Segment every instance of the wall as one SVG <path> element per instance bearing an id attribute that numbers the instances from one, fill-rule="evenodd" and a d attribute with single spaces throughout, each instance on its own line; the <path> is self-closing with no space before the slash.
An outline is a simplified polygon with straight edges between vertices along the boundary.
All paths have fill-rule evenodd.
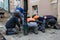
<path id="1" fill-rule="evenodd" d="M 14 8 L 14 0 L 10 0 L 10 12 L 13 12 Z"/>
<path id="2" fill-rule="evenodd" d="M 3 2 L 0 1 L 0 7 L 4 8 L 3 7 Z"/>
<path id="3" fill-rule="evenodd" d="M 13 12 L 17 5 L 20 5 L 23 9 L 23 2 L 25 1 L 21 0 L 16 0 L 18 1 L 14 0 L 10 0 L 10 11 Z"/>
<path id="4" fill-rule="evenodd" d="M 4 4 L 2 5 L 4 5 L 4 9 L 8 11 L 8 0 L 4 0 Z"/>
<path id="5" fill-rule="evenodd" d="M 38 3 L 41 1 L 39 0 L 28 0 L 28 15 L 32 16 L 33 15 L 33 11 L 32 6 L 37 5 L 38 7 Z"/>
<path id="6" fill-rule="evenodd" d="M 58 24 L 60 24 L 60 0 L 58 0 Z"/>
<path id="7" fill-rule="evenodd" d="M 56 9 L 57 5 L 56 7 L 57 4 L 53 4 L 52 6 L 52 2 L 51 4 L 52 0 L 38 0 L 34 1 L 36 0 L 29 0 L 28 3 L 28 12 L 30 16 L 33 14 L 32 6 L 37 5 L 38 5 L 38 15 L 42 16 L 45 15 L 52 15 L 57 17 L 57 10 L 56 12 L 57 8 Z M 57 1 L 55 0 L 53 0 L 53 1 Z"/>
<path id="8" fill-rule="evenodd" d="M 47 15 L 52 15 L 51 7 L 50 2 L 50 0 L 40 0 L 39 7 L 39 14 L 40 16 Z"/>
<path id="9" fill-rule="evenodd" d="M 3 0 L 5 1 L 1 0 L 0 3 L 0 7 L 6 9 L 4 10 L 8 11 L 8 0 Z"/>

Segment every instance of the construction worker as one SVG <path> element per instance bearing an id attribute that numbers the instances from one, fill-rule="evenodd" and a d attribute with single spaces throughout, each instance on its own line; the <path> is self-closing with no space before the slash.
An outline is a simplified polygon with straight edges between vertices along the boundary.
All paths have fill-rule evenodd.
<path id="1" fill-rule="evenodd" d="M 43 31 L 41 32 L 45 32 L 45 22 L 44 18 L 39 16 L 35 14 L 34 16 L 33 14 L 33 17 L 36 21 L 38 24 L 38 30 Z"/>
<path id="2" fill-rule="evenodd" d="M 34 33 L 37 34 L 38 34 L 38 26 L 34 18 L 32 18 L 28 17 L 27 19 L 28 29 L 31 28 L 32 28 L 34 29 Z"/>
<path id="3" fill-rule="evenodd" d="M 6 33 L 7 35 L 14 34 L 18 33 L 18 30 L 16 28 L 16 24 L 18 27 L 20 32 L 21 28 L 20 27 L 20 21 L 19 23 L 18 19 L 21 19 L 21 15 L 20 14 L 22 13 L 18 12 L 14 12 L 12 16 L 13 17 L 9 17 L 11 18 L 6 22 L 6 26 L 5 24 L 7 31 L 6 29 Z"/>
<path id="4" fill-rule="evenodd" d="M 57 18 L 51 15 L 45 15 L 46 17 L 46 24 L 48 29 L 48 27 L 55 28 L 57 29 L 58 28 L 57 25 Z"/>
<path id="5" fill-rule="evenodd" d="M 22 17 L 21 24 L 24 25 L 24 9 L 18 6 L 17 6 L 15 10 L 16 11 L 22 12 L 21 13 Z"/>

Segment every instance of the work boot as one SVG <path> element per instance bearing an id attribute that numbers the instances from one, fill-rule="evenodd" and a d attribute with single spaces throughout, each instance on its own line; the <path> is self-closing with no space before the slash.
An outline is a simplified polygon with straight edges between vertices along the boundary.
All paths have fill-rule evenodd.
<path id="1" fill-rule="evenodd" d="M 34 29 L 34 33 L 37 34 L 38 34 L 38 28 L 36 26 Z"/>
<path id="2" fill-rule="evenodd" d="M 18 30 L 14 28 L 11 29 L 10 27 L 10 29 L 6 31 L 6 35 L 11 35 L 18 34 Z"/>
<path id="3" fill-rule="evenodd" d="M 44 33 L 45 33 L 45 30 L 40 30 Z"/>

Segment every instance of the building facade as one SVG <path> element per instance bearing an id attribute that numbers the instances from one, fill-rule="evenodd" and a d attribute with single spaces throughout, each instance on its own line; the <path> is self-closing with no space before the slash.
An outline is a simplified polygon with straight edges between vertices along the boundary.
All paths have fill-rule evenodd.
<path id="1" fill-rule="evenodd" d="M 8 15 L 9 9 L 9 5 L 8 7 L 9 3 L 8 5 L 8 0 L 0 0 L 0 18 L 2 18 L 9 17 L 9 13 Z"/>
<path id="2" fill-rule="evenodd" d="M 60 0 L 58 0 L 58 24 L 60 24 Z"/>
<path id="3" fill-rule="evenodd" d="M 23 0 L 10 0 L 10 12 L 13 12 L 18 4 L 20 6 L 23 8 Z"/>
<path id="4" fill-rule="evenodd" d="M 14 0 L 10 0 L 10 11 L 11 13 L 14 9 Z"/>
<path id="5" fill-rule="evenodd" d="M 28 0 L 28 12 L 31 17 L 33 14 L 37 14 L 41 16 L 46 15 L 52 15 L 57 17 L 58 13 L 57 15 L 57 0 Z"/>
<path id="6" fill-rule="evenodd" d="M 39 16 L 48 15 L 52 15 L 58 18 L 58 22 L 60 25 L 60 0 L 28 0 L 28 15 L 31 16 L 34 14 L 38 14 Z M 10 0 L 10 10 L 13 10 L 14 8 L 14 0 Z M 20 1 L 19 5 L 23 8 L 24 8 L 24 0 L 18 0 Z"/>
<path id="7" fill-rule="evenodd" d="M 8 8 L 9 10 L 8 5 L 8 0 L 0 0 L 0 7 L 6 10 L 7 11 L 9 11 Z"/>
<path id="8" fill-rule="evenodd" d="M 31 17 L 33 14 L 38 14 L 39 16 L 48 15 L 52 15 L 56 17 L 57 17 L 59 26 L 60 24 L 60 0 L 28 0 L 28 13 Z"/>

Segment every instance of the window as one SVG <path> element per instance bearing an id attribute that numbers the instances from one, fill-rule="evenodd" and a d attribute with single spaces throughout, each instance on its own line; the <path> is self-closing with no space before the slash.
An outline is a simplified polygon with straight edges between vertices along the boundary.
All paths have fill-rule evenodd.
<path id="1" fill-rule="evenodd" d="M 38 6 L 36 5 L 34 6 L 32 6 L 33 12 L 33 14 L 38 14 Z"/>

